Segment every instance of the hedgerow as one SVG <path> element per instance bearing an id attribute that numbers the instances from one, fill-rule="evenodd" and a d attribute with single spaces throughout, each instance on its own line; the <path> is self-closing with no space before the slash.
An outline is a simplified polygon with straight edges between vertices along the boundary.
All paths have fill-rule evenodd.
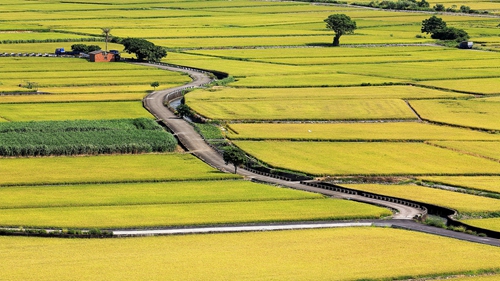
<path id="1" fill-rule="evenodd" d="M 37 156 L 60 155 L 131 153 L 160 152 L 173 151 L 177 144 L 175 138 L 164 130 L 151 119 L 143 118 L 136 119 L 102 120 L 53 121 L 33 122 L 16 122 L 0 124 L 0 155 L 9 157 L 16 156 Z"/>

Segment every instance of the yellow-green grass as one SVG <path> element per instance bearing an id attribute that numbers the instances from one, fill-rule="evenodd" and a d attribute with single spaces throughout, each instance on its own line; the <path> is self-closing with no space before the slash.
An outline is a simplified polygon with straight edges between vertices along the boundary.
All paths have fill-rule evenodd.
<path id="1" fill-rule="evenodd" d="M 438 146 L 447 148 L 465 153 L 469 153 L 475 155 L 488 158 L 493 159 L 500 162 L 500 142 L 496 141 L 435 141 L 430 143 Z"/>
<path id="2" fill-rule="evenodd" d="M 123 102 L 82 102 L 60 103 L 41 103 L 7 104 L 0 104 L 0 117 L 10 121 L 29 121 L 62 120 L 73 120 L 84 119 L 88 120 L 103 119 L 110 119 L 133 118 L 145 117 L 152 118 L 152 115 L 144 109 L 140 101 L 125 101 Z"/>
<path id="3" fill-rule="evenodd" d="M 419 177 L 419 179 L 427 181 L 455 186 L 473 189 L 478 190 L 500 193 L 500 177 L 490 176 L 461 177 L 436 176 L 432 177 Z"/>
<path id="4" fill-rule="evenodd" d="M 329 48 L 307 48 L 285 49 L 241 49 L 219 50 L 193 50 L 184 52 L 192 54 L 197 54 L 224 57 L 232 57 L 248 59 L 264 59 L 291 58 L 328 58 L 333 57 L 337 58 L 350 57 L 389 56 L 424 56 L 427 54 L 435 52 L 445 54 L 452 52 L 452 49 L 437 47 L 422 46 L 394 47 L 369 47 L 349 48 L 341 46 L 335 49 Z"/>
<path id="5" fill-rule="evenodd" d="M 6 158 L 0 159 L 0 185 L 31 185 L 54 184 L 89 183 L 135 182 L 152 181 L 172 181 L 179 180 L 224 179 L 239 178 L 239 176 L 219 172 L 206 165 L 190 154 L 143 154 L 139 155 L 88 156 L 78 157 L 18 158 Z"/>
<path id="6" fill-rule="evenodd" d="M 419 82 L 418 84 L 447 89 L 472 93 L 481 94 L 500 94 L 500 78 L 487 78 L 485 79 L 475 79 L 453 80 L 449 80 L 427 81 Z"/>
<path id="7" fill-rule="evenodd" d="M 231 124 L 230 129 L 227 133 L 227 137 L 231 139 L 253 139 L 314 140 L 354 141 L 367 140 L 459 140 L 495 140 L 500 141 L 500 135 L 496 134 L 491 134 L 464 129 L 413 122 L 397 122 L 395 123 L 327 123 L 275 124 L 267 124 L 263 123 L 247 124 Z"/>
<path id="8" fill-rule="evenodd" d="M 0 209 L 36 208 L 49 207 L 103 206 L 134 205 L 161 204 L 229 202 L 312 199 L 320 199 L 324 197 L 315 193 L 304 192 L 287 188 L 279 188 L 268 185 L 258 184 L 248 181 L 237 180 L 211 181 L 199 181 L 144 183 L 99 184 L 65 185 L 3 187 L 0 190 Z"/>
<path id="9" fill-rule="evenodd" d="M 269 101 L 237 101 L 225 102 L 221 101 L 208 103 L 198 102 L 191 102 L 188 95 L 186 99 L 188 105 L 194 110 L 202 115 L 212 119 L 237 120 L 356 120 L 403 119 L 416 119 L 416 115 L 411 110 L 404 101 L 395 99 L 347 100 L 299 100 L 281 101 L 277 100 Z"/>
<path id="10" fill-rule="evenodd" d="M 468 214 L 481 213 L 496 212 L 500 211 L 500 200 L 484 197 L 445 190 L 438 189 L 414 185 L 393 185 L 371 184 L 343 184 L 343 186 L 363 191 L 417 201 L 450 208 L 462 213 Z"/>
<path id="11" fill-rule="evenodd" d="M 195 203 L 177 204 L 158 204 L 119 206 L 62 207 L 5 209 L 0 212 L 0 225 L 7 226 L 20 226 L 86 228 L 114 228 L 203 225 L 264 222 L 291 221 L 336 220 L 371 218 L 379 218 L 391 215 L 389 210 L 371 205 L 350 201 L 334 199 L 304 199 L 300 200 L 282 200 L 235 202 Z"/>
<path id="12" fill-rule="evenodd" d="M 82 102 L 105 101 L 139 101 L 143 99 L 146 94 L 136 93 L 135 92 L 129 93 L 125 92 L 123 93 L 117 93 L 95 94 L 61 94 L 53 95 L 49 94 L 45 95 L 0 95 L 0 103 L 41 103 L 46 102 L 50 103 L 71 102 Z"/>
<path id="13" fill-rule="evenodd" d="M 374 84 L 406 82 L 398 79 L 384 78 L 371 76 L 355 75 L 333 73 L 331 74 L 321 74 L 299 75 L 264 76 L 253 76 L 241 79 L 231 84 L 231 86 L 246 87 L 317 87 L 340 86 L 353 85 Z"/>
<path id="14" fill-rule="evenodd" d="M 146 94 L 154 90 L 150 85 L 137 85 L 115 86 L 108 86 L 96 86 L 74 87 L 64 87 L 48 88 L 44 88 L 43 91 L 53 94 L 95 94 L 112 93 L 116 94 L 131 93 L 137 93 Z M 172 85 L 161 85 L 156 89 L 167 88 Z"/>
<path id="15" fill-rule="evenodd" d="M 273 166 L 300 171 L 316 175 L 402 175 L 409 174 L 417 175 L 476 174 L 500 174 L 500 163 L 440 148 L 420 143 L 393 143 L 371 142 L 364 143 L 342 142 L 329 143 L 325 142 L 314 142 L 254 141 L 233 141 L 236 145 L 257 158 Z"/>
<path id="16" fill-rule="evenodd" d="M 343 228 L 332 229 L 199 235 L 150 237 L 130 239 L 62 239 L 15 237 L 0 237 L 0 257 L 3 261 L 0 265 L 0 278 L 12 280 L 64 279 L 70 276 L 75 279 L 92 279 L 96 276 L 108 280 L 135 280 L 139 279 L 158 280 L 227 280 L 231 279 L 276 280 L 355 280 L 367 279 L 391 280 L 422 276 L 446 276 L 466 272 L 499 271 L 498 261 L 500 250 L 496 247 L 433 235 L 388 228 Z"/>
<path id="17" fill-rule="evenodd" d="M 463 94 L 452 93 L 431 89 L 409 86 L 371 86 L 369 87 L 344 87 L 322 88 L 276 88 L 268 89 L 264 88 L 258 89 L 226 88 L 203 90 L 197 90 L 189 93 L 186 97 L 192 102 L 248 101 L 273 100 L 283 101 L 284 100 L 328 100 L 339 99 L 343 100 L 360 99 L 422 99 L 463 97 Z"/>
<path id="18" fill-rule="evenodd" d="M 500 232 L 500 218 L 490 218 L 486 219 L 473 219 L 463 220 L 463 222 L 472 226 L 478 227 L 480 228 L 487 229 Z"/>
<path id="19" fill-rule="evenodd" d="M 423 118 L 433 121 L 456 125 L 493 130 L 500 130 L 500 102 L 481 100 L 415 100 L 409 102 L 412 106 L 419 114 Z"/>
<path id="20" fill-rule="evenodd" d="M 92 38 L 89 36 L 84 36 L 73 34 L 62 33 L 52 32 L 7 32 L 9 33 L 0 32 L 0 41 L 11 40 L 50 40 L 48 39 L 57 40 L 66 39 L 70 40 L 74 40 L 82 38 Z"/>

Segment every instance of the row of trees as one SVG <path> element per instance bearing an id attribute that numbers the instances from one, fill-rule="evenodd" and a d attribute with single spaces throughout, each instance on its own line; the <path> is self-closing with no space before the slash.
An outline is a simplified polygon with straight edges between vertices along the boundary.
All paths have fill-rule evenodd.
<path id="1" fill-rule="evenodd" d="M 373 1 L 368 4 L 358 3 L 355 4 L 365 6 L 383 9 L 402 10 L 415 10 L 426 11 L 449 12 L 472 13 L 487 13 L 487 11 L 483 12 L 471 9 L 469 6 L 462 5 L 458 9 L 456 5 L 447 8 L 442 4 L 435 4 L 432 8 L 427 0 L 419 0 L 421 1 L 413 0 L 397 0 L 395 1 L 386 0 L 382 1 Z"/>

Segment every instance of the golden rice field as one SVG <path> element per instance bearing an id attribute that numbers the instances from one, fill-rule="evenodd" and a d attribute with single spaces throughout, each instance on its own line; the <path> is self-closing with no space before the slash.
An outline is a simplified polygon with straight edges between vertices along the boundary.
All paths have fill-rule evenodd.
<path id="1" fill-rule="evenodd" d="M 500 193 L 500 177 L 491 176 L 487 176 L 481 177 L 482 176 L 471 177 L 435 176 L 433 177 L 419 177 L 419 179 L 432 182 L 445 184 L 478 190 L 488 191 L 491 192 Z"/>
<path id="2" fill-rule="evenodd" d="M 346 141 L 395 140 L 417 140 L 421 141 L 428 140 L 470 140 L 472 145 L 482 147 L 491 153 L 495 153 L 490 146 L 484 148 L 483 144 L 490 144 L 490 142 L 475 142 L 478 140 L 500 140 L 500 135 L 450 127 L 414 122 L 397 122 L 391 123 L 286 123 L 282 124 L 272 123 L 237 123 L 228 125 L 226 136 L 231 139 L 236 140 L 262 140 L 266 139 L 279 140 L 293 140 Z M 440 145 L 445 145 L 449 142 L 431 142 Z M 457 144 L 469 144 L 469 142 L 457 142 Z M 491 142 L 492 145 L 497 144 L 496 142 Z"/>
<path id="3" fill-rule="evenodd" d="M 486 78 L 482 79 L 475 79 L 453 80 L 446 80 L 424 81 L 418 83 L 424 85 L 459 91 L 478 94 L 487 94 L 485 95 L 494 94 L 500 94 L 500 78 Z"/>
<path id="4" fill-rule="evenodd" d="M 364 191 L 416 201 L 428 203 L 453 209 L 463 214 L 472 214 L 494 212 L 500 211 L 500 200 L 496 199 L 461 193 L 434 188 L 415 185 L 393 185 L 371 184 L 342 184 L 342 186 Z"/>
<path id="5" fill-rule="evenodd" d="M 203 103 L 228 101 L 227 102 L 241 101 L 285 100 L 332 100 L 337 99 L 341 100 L 362 99 L 423 99 L 446 98 L 452 98 L 465 97 L 461 94 L 453 93 L 418 87 L 408 86 L 372 86 L 370 87 L 349 87 L 327 88 L 258 88 L 234 88 L 228 87 L 203 90 L 203 89 L 192 91 L 186 97 L 191 103 L 198 102 Z"/>
<path id="6" fill-rule="evenodd" d="M 49 94 L 45 95 L 10 95 L 0 96 L 0 104 L 9 103 L 50 103 L 73 102 L 95 102 L 102 101 L 100 102 L 111 101 L 140 101 L 145 97 L 146 93 L 138 93 L 134 92 L 132 93 L 127 93 L 89 94 L 61 94 L 53 95 Z"/>
<path id="7" fill-rule="evenodd" d="M 141 117 L 152 118 L 151 114 L 143 108 L 141 101 L 97 102 L 69 102 L 64 102 L 44 103 L 31 103 L 9 104 L 0 104 L 0 117 L 9 121 L 36 121 L 59 120 L 83 120 L 110 119 L 137 118 Z"/>
<path id="8" fill-rule="evenodd" d="M 143 154 L 139 155 L 88 156 L 74 157 L 21 158 L 6 158 L 0 159 L 0 186 L 11 185 L 33 185 L 56 184 L 87 183 L 139 182 L 158 181 L 195 180 L 226 179 L 239 178 L 238 176 L 217 171 L 200 161 L 192 155 L 186 154 Z"/>
<path id="9" fill-rule="evenodd" d="M 500 142 L 495 141 L 489 142 L 491 141 L 436 141 L 431 143 L 441 147 L 445 147 L 457 151 L 468 153 L 495 160 L 500 162 Z"/>
<path id="10" fill-rule="evenodd" d="M 207 181 L 199 180 L 197 181 L 138 183 L 102 184 L 55 185 L 39 186 L 5 186 L 0 189 L 0 209 L 11 209 L 30 208 L 104 206 L 163 204 L 228 202 L 253 201 L 290 200 L 315 199 L 324 199 L 320 194 L 304 192 L 288 188 L 277 188 L 269 185 L 257 184 L 249 181 L 235 180 L 213 180 Z"/>
<path id="11" fill-rule="evenodd" d="M 420 143 L 378 142 L 337 142 L 333 143 L 323 142 L 297 142 L 275 141 L 233 141 L 236 145 L 255 157 L 273 166 L 318 175 L 448 175 L 480 175 L 485 174 L 500 175 L 500 163 Z"/>
<path id="12" fill-rule="evenodd" d="M 476 276 L 470 277 L 472 276 L 471 274 L 467 274 L 467 275 L 459 277 L 451 278 L 447 278 L 447 280 L 454 281 L 494 281 L 499 279 L 500 277 L 498 274 L 488 274 L 481 276 Z"/>
<path id="13" fill-rule="evenodd" d="M 298 199 L 296 200 L 278 200 L 233 202 L 161 204 L 105 206 L 71 207 L 18 208 L 14 209 L 3 209 L 0 213 L 0 225 L 13 227 L 21 225 L 34 227 L 93 228 L 137 228 L 194 225 L 208 225 L 263 222 L 297 221 L 334 220 L 344 220 L 369 218 L 376 219 L 392 215 L 391 211 L 381 207 L 344 200 L 334 199 Z"/>
<path id="14" fill-rule="evenodd" d="M 328 280 L 395 279 L 428 276 L 445 276 L 463 273 L 497 272 L 500 250 L 495 247 L 409 231 L 385 228 L 348 228 L 334 229 L 244 233 L 176 236 L 152 237 L 131 239 L 91 240 L 12 237 L 1 237 L 0 258 L 4 261 L 0 265 L 0 278 L 15 280 L 65 279 L 70 271 L 74 279 L 93 279 L 96 275 L 103 279 L 122 280 L 177 280 L 180 275 L 185 280 L 229 279 L 275 280 Z M 331 253 L 343 253 L 341 257 Z"/>
<path id="15" fill-rule="evenodd" d="M 472 226 L 474 226 L 478 227 L 495 231 L 500 231 L 500 218 L 489 218 L 485 219 L 473 219 L 463 220 L 463 222 Z"/>
<path id="16" fill-rule="evenodd" d="M 500 110 L 499 112 L 500 102 L 477 100 L 414 100 L 409 102 L 415 110 L 419 113 L 422 118 L 433 121 L 449 124 L 491 130 L 500 130 Z"/>
<path id="17" fill-rule="evenodd" d="M 240 102 L 236 101 L 224 102 L 225 101 L 206 103 L 189 103 L 189 94 L 186 99 L 192 109 L 202 115 L 212 119 L 235 120 L 357 120 L 402 119 L 409 120 L 417 118 L 405 102 L 397 99 L 345 100 L 292 100 L 284 102 L 279 100 L 265 101 L 244 101 Z"/>

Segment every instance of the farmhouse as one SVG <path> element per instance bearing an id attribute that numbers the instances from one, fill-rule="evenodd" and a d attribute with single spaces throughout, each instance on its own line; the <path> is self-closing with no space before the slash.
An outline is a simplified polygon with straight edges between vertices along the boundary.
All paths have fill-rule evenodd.
<path id="1" fill-rule="evenodd" d="M 92 62 L 111 62 L 118 61 L 120 60 L 120 56 L 118 52 L 112 52 L 114 51 L 108 52 L 106 52 L 102 50 L 98 50 L 89 53 L 89 60 Z"/>

